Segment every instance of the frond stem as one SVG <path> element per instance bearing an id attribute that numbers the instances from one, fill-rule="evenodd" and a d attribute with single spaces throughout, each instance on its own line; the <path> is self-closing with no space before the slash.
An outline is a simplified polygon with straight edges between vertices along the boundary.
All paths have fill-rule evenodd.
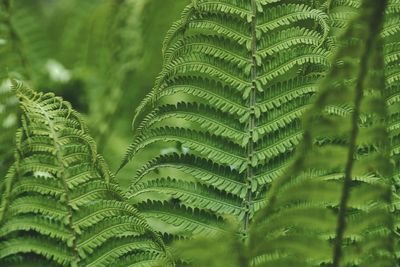
<path id="1" fill-rule="evenodd" d="M 246 238 L 248 233 L 249 227 L 250 215 L 250 205 L 253 199 L 252 192 L 252 184 L 254 177 L 254 169 L 252 165 L 254 154 L 254 148 L 255 142 L 253 138 L 253 133 L 256 127 L 255 114 L 252 112 L 249 117 L 248 126 L 248 134 L 250 135 L 250 139 L 247 148 L 247 156 L 248 164 L 246 177 L 247 191 L 245 199 L 245 204 L 246 212 L 243 221 L 243 231 Z M 257 6 L 255 0 L 251 0 L 252 17 L 251 26 L 251 32 L 252 36 L 251 43 L 251 54 L 252 60 L 251 77 L 252 87 L 249 98 L 249 102 L 248 106 L 250 113 L 253 109 L 256 104 L 256 91 L 257 93 L 256 83 L 255 83 L 258 75 L 257 70 L 257 63 L 256 59 L 257 47 L 257 37 L 256 33 L 257 19 Z"/>
<path id="2" fill-rule="evenodd" d="M 342 254 L 342 245 L 346 223 L 346 217 L 347 203 L 349 198 L 352 179 L 352 171 L 354 163 L 354 156 L 356 152 L 357 138 L 359 131 L 358 123 L 360 114 L 360 107 L 363 96 L 363 89 L 366 76 L 368 72 L 368 61 L 373 48 L 374 41 L 379 32 L 380 26 L 387 0 L 383 0 L 382 2 L 375 5 L 375 9 L 372 15 L 365 17 L 370 18 L 369 25 L 371 30 L 368 33 L 364 50 L 359 64 L 360 68 L 355 87 L 355 107 L 352 116 L 352 128 L 349 143 L 349 149 L 347 157 L 347 162 L 345 168 L 345 172 L 339 209 L 336 236 L 334 247 L 333 262 L 332 267 L 339 267 Z"/>

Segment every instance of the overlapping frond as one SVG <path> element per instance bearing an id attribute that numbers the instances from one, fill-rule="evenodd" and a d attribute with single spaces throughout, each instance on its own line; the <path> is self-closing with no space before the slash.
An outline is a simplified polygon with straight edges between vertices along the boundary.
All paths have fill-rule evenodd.
<path id="1" fill-rule="evenodd" d="M 388 130 L 392 149 L 391 156 L 395 163 L 394 176 L 393 176 L 395 185 L 394 188 L 397 193 L 398 189 L 398 164 L 398 140 L 397 128 L 398 129 L 399 114 L 397 106 L 399 101 L 399 88 L 398 83 L 399 71 L 398 67 L 399 61 L 400 46 L 398 45 L 399 37 L 399 32 L 396 25 L 398 25 L 399 21 L 400 7 L 400 2 L 396 0 L 389 0 L 386 10 L 385 16 L 385 20 L 381 34 L 384 41 L 385 85 L 384 95 L 389 109 L 389 121 Z M 361 4 L 361 0 L 344 0 L 342 1 L 332 1 L 331 10 L 330 14 L 333 28 L 335 23 L 338 31 L 345 28 L 350 18 L 356 14 Z M 398 212 L 397 196 L 396 195 L 394 206 L 395 213 L 397 214 Z M 338 21 L 339 17 L 343 20 L 339 23 Z M 399 229 L 399 225 L 397 221 L 396 228 Z"/>
<path id="2" fill-rule="evenodd" d="M 392 195 L 391 188 L 391 177 L 393 168 L 390 159 L 387 126 L 387 116 L 385 100 L 383 94 L 385 84 L 383 70 L 384 65 L 382 40 L 379 36 L 386 1 L 367 1 L 359 7 L 360 13 L 351 23 L 339 40 L 341 45 L 334 59 L 332 68 L 322 82 L 319 96 L 304 118 L 304 138 L 298 150 L 294 161 L 284 174 L 273 183 L 268 198 L 268 203 L 257 218 L 250 239 L 250 250 L 253 266 L 395 266 L 395 255 L 393 247 L 393 220 L 390 208 Z M 351 111 L 346 113 L 332 113 L 332 106 L 346 106 Z"/>
<path id="3" fill-rule="evenodd" d="M 389 122 L 388 129 L 391 146 L 391 157 L 394 162 L 394 169 L 393 180 L 395 195 L 393 201 L 393 209 L 396 215 L 395 228 L 398 233 L 400 226 L 400 220 L 399 191 L 400 164 L 399 152 L 400 154 L 399 145 L 400 136 L 399 133 L 400 111 L 398 107 L 400 99 L 400 70 L 399 66 L 400 62 L 400 48 L 399 44 L 400 36 L 400 31 L 392 26 L 399 23 L 400 9 L 400 2 L 396 0 L 391 0 L 389 3 L 387 8 L 385 22 L 382 34 L 384 41 L 385 80 L 385 96 L 389 112 Z M 397 257 L 400 258 L 399 237 L 396 240 L 396 245 Z"/>
<path id="4" fill-rule="evenodd" d="M 32 2 L 27 3 L 11 0 L 5 0 L 0 3 L 0 103 L 0 174 L 3 178 L 8 167 L 9 168 L 13 150 L 15 130 L 18 125 L 16 104 L 17 102 L 16 98 L 10 87 L 9 77 L 12 77 L 29 81 L 30 83 L 37 84 L 44 74 L 44 65 L 49 56 L 50 45 L 44 37 L 41 25 L 37 20 L 36 13 L 32 11 Z"/>
<path id="5" fill-rule="evenodd" d="M 0 180 L 2 180 L 6 173 L 8 168 L 12 163 L 13 158 L 14 142 L 13 142 L 15 133 L 17 126 L 17 100 L 14 94 L 11 89 L 11 85 L 8 80 L 4 80 L 0 85 Z"/>
<path id="6" fill-rule="evenodd" d="M 332 42 L 336 45 L 337 38 L 342 32 L 342 31 L 346 29 L 350 21 L 357 15 L 362 2 L 361 0 L 339 0 L 337 1 L 329 1 L 329 6 L 327 7 L 329 14 L 329 19 L 331 28 L 330 37 L 332 38 Z"/>
<path id="7" fill-rule="evenodd" d="M 26 51 L 23 51 L 21 47 L 22 45 L 22 41 L 15 28 L 15 25 L 13 25 L 12 14 L 13 8 L 12 1 L 3 1 L 0 6 L 0 16 L 1 20 L 0 25 L 1 25 L 0 32 L 0 54 L 2 58 L 0 68 L 0 77 L 1 81 L 5 80 L 10 72 L 15 75 L 20 75 L 26 78 L 30 76 L 30 68 L 27 67 L 28 61 Z"/>
<path id="8" fill-rule="evenodd" d="M 93 134 L 99 148 L 105 147 L 108 137 L 112 131 L 116 119 L 117 113 L 121 108 L 124 94 L 124 88 L 129 87 L 132 80 L 132 76 L 137 70 L 142 54 L 143 49 L 142 30 L 143 10 L 148 0 L 133 1 L 129 0 L 121 1 L 93 1 L 87 5 L 92 5 L 89 10 L 93 10 L 95 15 L 90 12 L 85 11 L 85 18 L 82 23 L 75 23 L 75 18 L 71 18 L 71 24 L 78 24 L 80 30 L 75 33 L 82 34 L 82 29 L 88 29 L 90 33 L 85 41 L 79 45 L 84 52 L 80 57 L 81 62 L 79 66 L 95 72 L 97 79 L 101 80 L 100 84 L 96 83 L 97 90 L 90 90 L 88 92 L 93 100 L 89 104 L 91 120 L 93 125 L 91 125 L 94 130 Z M 70 45 L 76 51 L 76 40 L 77 36 L 71 36 Z M 85 81 L 90 89 L 93 85 L 93 77 L 88 77 Z M 90 29 L 92 24 L 98 25 L 93 29 Z M 114 103 L 121 103 L 119 106 Z"/>
<path id="9" fill-rule="evenodd" d="M 19 99 L 22 110 L 22 126 L 16 136 L 17 149 L 15 161 L 4 180 L 1 190 L 0 227 L 0 265 L 9 266 L 37 262 L 39 266 L 126 266 L 133 264 L 144 266 L 169 266 L 170 262 L 167 257 L 160 237 L 153 231 L 134 207 L 124 201 L 124 197 L 114 180 L 102 158 L 96 153 L 96 146 L 79 114 L 71 108 L 70 104 L 51 94 L 37 93 L 16 82 L 13 86 Z"/>
<path id="10" fill-rule="evenodd" d="M 38 13 L 32 12 L 32 7 L 34 3 L 10 0 L 4 0 L 0 5 L 0 53 L 1 57 L 0 68 L 0 79 L 2 80 L 6 78 L 10 75 L 17 78 L 26 80 L 36 84 L 43 78 L 44 70 L 44 66 L 49 57 L 51 49 L 49 39 L 45 38 L 45 34 L 37 17 Z"/>
<path id="11" fill-rule="evenodd" d="M 27 52 L 22 49 L 22 41 L 20 36 L 15 27 L 13 19 L 15 8 L 12 1 L 3 1 L 0 5 L 0 56 L 1 60 L 0 65 L 0 176 L 1 176 L 0 180 L 4 177 L 7 170 L 11 164 L 14 141 L 13 143 L 16 127 L 17 127 L 16 98 L 11 90 L 10 83 L 8 79 L 11 75 L 15 77 L 30 77 L 30 68 L 28 65 Z"/>
<path id="12" fill-rule="evenodd" d="M 261 207 L 268 184 L 282 171 L 293 154 L 294 148 L 302 137 L 299 119 L 307 108 L 311 98 L 316 92 L 316 82 L 326 68 L 329 47 L 325 42 L 329 32 L 328 17 L 323 11 L 314 7 L 312 1 L 293 1 L 201 0 L 195 1 L 184 10 L 181 20 L 173 25 L 164 43 L 164 65 L 153 90 L 138 108 L 134 121 L 135 136 L 122 165 L 126 164 L 129 160 L 145 151 L 154 151 L 155 146 L 174 146 L 178 144 L 182 149 L 182 153 L 175 155 L 149 152 L 151 156 L 149 163 L 140 167 L 130 190 L 130 197 L 138 206 L 151 200 L 163 202 L 166 210 L 159 214 L 158 209 L 151 213 L 152 219 L 165 222 L 172 221 L 167 214 L 172 203 L 179 203 L 181 210 L 197 209 L 203 212 L 210 212 L 217 218 L 232 215 L 243 222 L 243 231 L 247 231 L 248 223 L 255 211 Z M 195 229 L 202 229 L 203 225 L 193 226 L 198 219 L 189 215 L 180 218 L 180 230 L 191 232 Z M 196 192 L 203 197 L 189 195 Z M 148 205 L 145 217 L 150 211 Z M 150 193 L 156 190 L 157 194 Z"/>

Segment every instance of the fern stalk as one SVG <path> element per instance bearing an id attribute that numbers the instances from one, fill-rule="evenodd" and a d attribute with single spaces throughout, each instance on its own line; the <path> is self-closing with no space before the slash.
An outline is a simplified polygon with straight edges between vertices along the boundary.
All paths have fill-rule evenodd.
<path id="1" fill-rule="evenodd" d="M 393 219 L 389 209 L 391 202 L 391 182 L 392 168 L 389 158 L 386 126 L 386 109 L 383 94 L 384 85 L 382 40 L 379 34 L 384 8 L 376 1 L 364 1 L 360 8 L 360 14 L 350 22 L 349 27 L 339 39 L 340 45 L 334 59 L 332 68 L 321 83 L 321 91 L 313 105 L 304 118 L 304 138 L 294 161 L 281 177 L 273 182 L 269 195 L 267 206 L 257 217 L 250 240 L 250 249 L 254 266 L 291 266 L 295 264 L 302 266 L 394 266 L 393 237 Z M 350 112 L 341 113 L 336 107 L 346 107 Z"/>
<path id="2" fill-rule="evenodd" d="M 247 149 L 248 166 L 247 171 L 246 184 L 248 189 L 246 197 L 247 201 L 245 204 L 246 213 L 244 217 L 243 230 L 245 235 L 247 235 L 249 225 L 250 217 L 250 203 L 253 201 L 251 185 L 253 181 L 254 177 L 254 170 L 252 166 L 255 141 L 253 138 L 253 132 L 256 126 L 256 121 L 255 114 L 253 113 L 249 115 L 248 130 L 248 134 L 250 138 Z M 251 0 L 251 9 L 252 13 L 251 28 L 251 57 L 252 61 L 251 72 L 251 80 L 252 86 L 250 95 L 249 100 L 249 104 L 248 108 L 251 110 L 254 110 L 256 103 L 256 97 L 257 89 L 255 83 L 258 77 L 257 72 L 257 63 L 256 61 L 257 45 L 256 27 L 257 23 L 257 11 L 256 0 Z"/>
<path id="3" fill-rule="evenodd" d="M 356 149 L 356 142 L 359 130 L 358 124 L 360 113 L 360 106 L 363 94 L 364 85 L 368 70 L 368 61 L 376 39 L 380 31 L 384 16 L 384 12 L 387 4 L 387 0 L 383 0 L 377 5 L 369 4 L 372 6 L 373 14 L 369 16 L 368 25 L 369 29 L 364 51 L 361 57 L 359 74 L 356 80 L 354 109 L 351 120 L 352 127 L 350 135 L 349 144 L 350 149 L 348 150 L 347 163 L 345 169 L 342 193 L 341 200 L 339 206 L 339 210 L 336 235 L 333 260 L 333 267 L 338 267 L 342 253 L 342 247 L 343 237 L 346 225 L 345 221 L 347 210 L 347 203 L 349 198 L 352 179 L 352 172 L 354 165 L 354 160 Z"/>

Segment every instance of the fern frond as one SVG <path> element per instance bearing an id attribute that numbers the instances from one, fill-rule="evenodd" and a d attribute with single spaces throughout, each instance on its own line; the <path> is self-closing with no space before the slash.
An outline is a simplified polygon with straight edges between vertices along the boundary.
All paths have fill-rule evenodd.
<path id="1" fill-rule="evenodd" d="M 51 263 L 56 263 L 60 266 L 65 266 L 73 264 L 76 264 L 74 257 L 64 243 L 61 246 L 59 242 L 51 239 L 49 239 L 45 236 L 37 237 L 25 236 L 27 237 L 16 237 L 12 239 L 5 241 L 1 242 L 0 247 L 0 256 L 3 260 L 3 263 L 6 264 L 8 258 L 18 254 L 26 254 L 33 253 L 40 256 L 44 258 Z M 26 261 L 30 261 L 27 258 Z"/>
<path id="2" fill-rule="evenodd" d="M 195 180 L 202 184 L 208 185 L 213 187 L 230 193 L 242 197 L 247 193 L 246 184 L 237 178 L 242 176 L 235 170 L 230 167 L 227 167 L 213 163 L 211 160 L 208 160 L 190 155 L 169 154 L 156 158 L 143 165 L 137 172 L 133 181 L 135 185 L 147 176 L 154 172 L 169 168 L 175 169 L 184 173 L 184 174 L 193 176 Z M 214 165 L 212 169 L 208 169 L 210 165 Z"/>
<path id="3" fill-rule="evenodd" d="M 225 192 L 222 192 L 205 186 L 173 179 L 168 177 L 169 178 L 163 178 L 145 183 L 138 184 L 131 188 L 131 198 L 135 199 L 143 197 L 142 195 L 149 193 L 164 195 L 169 196 L 166 198 L 172 198 L 178 201 L 184 205 L 193 208 L 200 207 L 204 210 L 210 210 L 221 216 L 231 214 L 240 218 L 244 216 L 244 211 L 240 204 L 240 199 Z"/>
<path id="4" fill-rule="evenodd" d="M 246 158 L 240 154 L 240 146 L 235 144 L 216 135 L 211 136 L 205 133 L 192 130 L 188 130 L 181 128 L 163 127 L 161 128 L 157 128 L 151 131 L 148 131 L 142 135 L 138 136 L 132 146 L 135 148 L 130 157 L 132 157 L 147 146 L 156 142 L 179 142 L 194 152 L 196 152 L 218 163 L 232 166 L 242 172 L 246 166 Z"/>
<path id="5" fill-rule="evenodd" d="M 230 214 L 242 222 L 242 229 L 246 234 L 251 217 L 264 203 L 263 198 L 270 183 L 279 174 L 290 159 L 302 133 L 299 121 L 317 90 L 316 83 L 328 65 L 329 46 L 326 41 L 329 31 L 328 14 L 314 7 L 313 1 L 276 1 L 196 0 L 185 9 L 180 21 L 173 25 L 164 42 L 164 65 L 152 91 L 138 107 L 133 124 L 135 131 L 134 139 L 123 160 L 121 168 L 131 159 L 144 154 L 156 145 L 164 146 L 177 144 L 185 150 L 178 155 L 163 155 L 152 150 L 148 164 L 140 166 L 129 195 L 134 199 L 140 196 L 140 203 L 151 201 L 181 202 L 183 206 L 220 216 Z M 182 223 L 177 226 L 179 232 L 200 231 L 203 227 L 195 228 L 192 223 Z M 215 197 L 205 200 L 205 196 L 216 194 L 220 195 L 220 204 L 214 205 Z M 167 211 L 161 211 L 166 222 L 174 222 Z M 147 209 L 144 216 L 157 217 L 158 209 L 153 212 Z M 234 210 L 226 208 L 233 197 L 236 203 Z M 191 193 L 200 193 L 204 198 L 188 196 L 188 187 Z M 163 197 L 146 192 L 160 191 L 165 193 Z M 271 173 L 262 174 L 267 168 Z M 175 179 L 164 180 L 167 176 Z M 187 213 L 186 219 L 192 215 Z M 192 221 L 199 220 L 195 216 Z"/>
<path id="6" fill-rule="evenodd" d="M 189 207 L 168 201 L 156 201 L 143 202 L 137 205 L 141 212 L 148 220 L 150 225 L 153 225 L 154 228 L 158 226 L 161 233 L 170 235 L 187 237 L 193 234 L 215 234 L 223 231 L 224 223 L 222 217 L 218 217 L 211 212 Z M 159 227 L 160 223 L 164 227 Z"/>
<path id="7" fill-rule="evenodd" d="M 193 124 L 197 124 L 199 128 L 205 128 L 209 129 L 217 134 L 243 146 L 247 144 L 248 138 L 245 138 L 245 134 L 241 128 L 240 123 L 225 114 L 205 105 L 194 103 L 177 103 L 177 105 L 167 105 L 161 106 L 146 116 L 137 130 L 138 133 L 145 129 L 149 128 L 160 122 L 165 123 L 170 119 L 183 119 Z"/>
<path id="8" fill-rule="evenodd" d="M 115 182 L 101 157 L 97 154 L 96 145 L 90 136 L 78 113 L 71 108 L 70 104 L 51 94 L 37 93 L 14 81 L 14 89 L 19 99 L 22 110 L 22 126 L 17 135 L 17 150 L 14 164 L 3 182 L 1 190 L 0 235 L 0 265 L 6 265 L 13 262 L 28 263 L 33 258 L 50 265 L 63 266 L 108 266 L 125 263 L 128 256 L 138 264 L 161 260 L 167 265 L 172 264 L 166 255 L 163 243 L 160 238 L 148 225 L 135 208 L 124 202 L 125 198 Z"/>
<path id="9" fill-rule="evenodd" d="M 396 0 L 389 1 L 385 16 L 385 22 L 383 27 L 384 35 L 384 45 L 385 75 L 386 82 L 385 87 L 385 96 L 389 112 L 388 127 L 391 149 L 391 157 L 394 162 L 393 184 L 394 194 L 393 205 L 393 209 L 395 217 L 395 229 L 397 233 L 400 229 L 399 218 L 399 213 L 398 198 L 400 173 L 399 156 L 400 150 L 398 149 L 399 139 L 398 123 L 400 120 L 400 110 L 398 109 L 400 88 L 400 70 L 399 66 L 400 60 L 398 56 L 400 49 L 398 42 L 400 36 L 400 32 L 395 30 L 390 30 L 397 21 L 400 13 L 400 2 Z M 395 247 L 397 259 L 399 259 L 400 244 L 398 238 L 396 238 Z"/>
<path id="10" fill-rule="evenodd" d="M 0 81 L 4 81 L 9 76 L 21 79 L 28 80 L 32 83 L 37 85 L 43 78 L 43 69 L 47 60 L 49 59 L 52 49 L 49 38 L 45 38 L 43 26 L 38 18 L 37 12 L 32 12 L 34 3 L 24 3 L 20 1 L 7 0 L 0 3 L 0 35 L 5 44 L 0 46 L 0 53 L 2 60 L 0 64 Z"/>
<path id="11" fill-rule="evenodd" d="M 330 25 L 332 29 L 330 36 L 334 44 L 337 42 L 337 38 L 341 35 L 344 29 L 346 29 L 350 21 L 356 16 L 361 5 L 362 0 L 340 0 L 338 1 L 330 1 L 329 12 L 330 21 Z"/>
<path id="12" fill-rule="evenodd" d="M 138 69 L 137 63 L 142 59 L 143 43 L 141 36 L 143 24 L 144 7 L 150 1 L 144 0 L 139 1 L 122 1 L 118 2 L 108 1 L 100 1 L 100 6 L 104 5 L 107 10 L 107 15 L 99 18 L 105 21 L 103 23 L 106 25 L 102 27 L 101 22 L 99 28 L 105 28 L 101 36 L 103 39 L 104 47 L 102 51 L 105 55 L 99 58 L 99 49 L 97 43 L 89 39 L 89 43 L 93 42 L 96 49 L 92 49 L 95 53 L 93 56 L 96 63 L 87 62 L 86 65 L 90 68 L 94 65 L 99 65 L 104 66 L 98 74 L 103 81 L 104 87 L 101 96 L 102 101 L 91 101 L 92 110 L 91 114 L 98 147 L 104 147 L 107 142 L 107 136 L 114 127 L 115 118 L 121 106 L 114 103 L 121 103 L 124 95 L 124 89 L 130 85 L 130 78 Z M 98 62 L 104 58 L 106 62 Z"/>
<path id="13" fill-rule="evenodd" d="M 308 266 L 395 266 L 395 254 L 393 248 L 393 220 L 389 208 L 391 204 L 391 180 L 392 168 L 389 156 L 386 126 L 386 106 L 383 94 L 384 85 L 383 62 L 383 48 L 379 33 L 383 19 L 386 2 L 364 1 L 360 9 L 360 13 L 350 24 L 340 39 L 341 44 L 333 60 L 333 66 L 321 84 L 321 91 L 315 102 L 304 117 L 304 138 L 298 150 L 294 161 L 281 177 L 274 181 L 268 196 L 268 203 L 256 219 L 250 239 L 250 248 L 253 266 L 289 266 L 293 265 Z M 342 113 L 332 112 L 331 106 L 348 106 L 350 112 Z"/>

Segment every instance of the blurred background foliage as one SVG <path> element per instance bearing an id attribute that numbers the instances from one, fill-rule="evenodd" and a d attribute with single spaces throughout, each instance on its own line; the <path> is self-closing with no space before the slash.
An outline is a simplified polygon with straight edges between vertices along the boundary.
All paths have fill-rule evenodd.
<path id="1" fill-rule="evenodd" d="M 173 22 L 179 18 L 181 12 L 190 0 L 11 0 L 1 0 L 0 17 L 0 171 L 3 175 L 9 163 L 7 159 L 12 153 L 13 147 L 12 137 L 18 120 L 15 99 L 9 89 L 8 78 L 13 77 L 22 80 L 38 90 L 47 92 L 51 91 L 72 103 L 73 107 L 84 115 L 98 144 L 99 152 L 104 155 L 113 171 L 117 168 L 132 137 L 130 123 L 135 109 L 145 94 L 151 90 L 155 79 L 162 67 L 162 42 L 167 31 Z M 128 184 L 133 170 L 128 167 L 122 170 L 119 176 L 123 185 Z"/>

